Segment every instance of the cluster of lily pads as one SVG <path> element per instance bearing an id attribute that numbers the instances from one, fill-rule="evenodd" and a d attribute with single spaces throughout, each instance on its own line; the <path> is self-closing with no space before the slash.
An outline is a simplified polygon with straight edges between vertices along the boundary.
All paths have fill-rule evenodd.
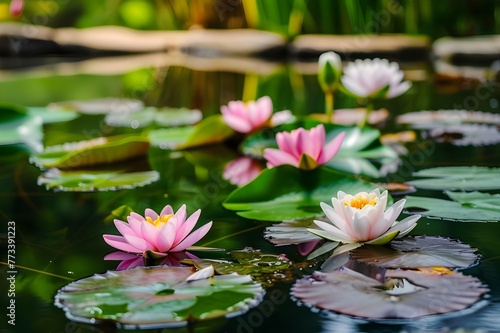
<path id="1" fill-rule="evenodd" d="M 397 64 L 383 59 L 356 61 L 343 68 L 339 56 L 331 52 L 320 56 L 318 78 L 326 97 L 326 115 L 312 113 L 299 119 L 289 111 L 274 112 L 272 100 L 267 95 L 255 101 L 233 101 L 221 107 L 221 113 L 204 118 L 199 110 L 145 107 L 141 102 L 126 100 L 58 103 L 43 109 L 4 106 L 7 116 L 0 125 L 10 130 L 10 141 L 0 134 L 1 143 L 27 143 L 32 149 L 31 161 L 43 170 L 38 183 L 57 190 L 91 191 L 124 189 L 147 185 L 159 179 L 159 172 L 152 170 L 138 170 L 122 167 L 121 162 L 148 153 L 151 146 L 167 150 L 183 150 L 229 141 L 237 141 L 240 157 L 226 165 L 223 176 L 236 187 L 222 205 L 245 218 L 278 223 L 265 229 L 265 237 L 277 246 L 296 245 L 306 261 L 321 265 L 320 270 L 296 280 L 296 269 L 301 265 L 281 256 L 264 254 L 250 249 L 231 252 L 232 258 L 222 261 L 197 257 L 188 251 L 205 249 L 194 245 L 211 230 L 212 221 L 194 230 L 201 215 L 200 209 L 188 216 L 186 210 L 198 208 L 182 206 L 176 211 L 168 204 L 158 213 L 149 208 L 141 215 L 128 209 L 118 212 L 114 223 L 120 235 L 104 235 L 104 242 L 120 251 L 111 253 L 105 259 L 122 261 L 117 270 L 76 281 L 61 289 L 56 297 L 56 304 L 64 308 L 69 318 L 80 321 L 111 320 L 128 327 L 160 327 L 184 324 L 189 321 L 239 314 L 262 301 L 265 286 L 280 280 L 294 283 L 291 293 L 300 303 L 363 318 L 412 318 L 461 310 L 477 302 L 487 290 L 478 279 L 453 270 L 469 268 L 480 260 L 475 249 L 456 240 L 427 236 L 408 236 L 421 216 L 412 214 L 398 222 L 399 214 L 418 208 L 421 215 L 462 221 L 497 221 L 499 209 L 494 203 L 498 195 L 481 192 L 453 192 L 457 190 L 488 190 L 500 188 L 498 170 L 484 167 L 448 167 L 418 171 L 414 176 L 427 178 L 407 182 L 417 188 L 444 190 L 453 201 L 413 196 L 394 202 L 385 185 L 374 181 L 386 176 L 381 166 L 398 165 L 400 149 L 382 142 L 380 131 L 369 126 L 373 99 L 396 97 L 410 88 Z M 133 135 L 104 136 L 42 148 L 43 124 L 52 121 L 65 121 L 79 116 L 82 112 L 99 113 L 108 111 L 104 120 L 108 126 L 129 128 L 135 131 Z M 364 109 L 334 111 L 333 96 L 337 89 L 357 97 Z M 354 126 L 341 116 L 347 111 L 355 115 Z"/>

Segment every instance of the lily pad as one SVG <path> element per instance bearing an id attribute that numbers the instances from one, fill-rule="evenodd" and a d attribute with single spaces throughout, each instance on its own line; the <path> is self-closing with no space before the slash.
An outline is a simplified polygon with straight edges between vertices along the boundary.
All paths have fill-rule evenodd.
<path id="1" fill-rule="evenodd" d="M 292 294 L 303 303 L 324 309 L 353 316 L 374 319 L 389 319 L 416 318 L 429 315 L 448 313 L 465 309 L 480 300 L 481 296 L 488 291 L 477 278 L 457 273 L 441 275 L 437 274 L 429 274 L 416 271 L 404 270 L 386 270 L 386 284 L 375 279 L 349 269 L 344 269 L 326 273 L 316 272 L 309 278 L 298 280 L 292 288 Z"/>
<path id="2" fill-rule="evenodd" d="M 79 322 L 100 324 L 104 321 L 111 321 L 130 329 L 145 329 L 182 326 L 190 322 L 206 320 L 218 317 L 232 316 L 245 312 L 251 307 L 257 305 L 263 297 L 264 291 L 261 285 L 252 281 L 250 276 L 233 274 L 204 278 L 193 280 L 193 269 L 188 267 L 139 267 L 124 271 L 110 271 L 104 274 L 99 274 L 76 281 L 62 288 L 55 297 L 55 304 L 64 309 L 68 318 Z"/>
<path id="3" fill-rule="evenodd" d="M 476 147 L 494 145 L 500 143 L 500 132 L 495 125 L 466 124 L 460 125 L 440 127 L 430 130 L 427 136 L 438 142 L 448 142 L 456 146 L 472 146 Z"/>
<path id="4" fill-rule="evenodd" d="M 263 236 L 272 243 L 276 245 L 283 245 L 300 244 L 323 239 L 308 231 L 307 229 L 316 228 L 316 224 L 312 221 L 316 220 L 327 221 L 325 216 L 308 218 L 285 221 L 266 228 Z"/>
<path id="5" fill-rule="evenodd" d="M 49 109 L 78 111 L 77 112 L 85 114 L 97 114 L 120 113 L 127 113 L 141 111 L 144 107 L 144 103 L 140 100 L 120 98 L 104 98 L 100 99 L 83 101 L 70 101 L 51 103 L 47 106 Z"/>
<path id="6" fill-rule="evenodd" d="M 121 136 L 101 137 L 84 141 L 66 143 L 61 145 L 46 147 L 42 153 L 32 156 L 31 161 L 40 167 L 47 168 L 69 168 L 84 167 L 105 164 L 109 164 L 133 158 L 144 155 L 148 152 L 150 146 L 149 139 L 139 136 L 119 135 Z"/>
<path id="7" fill-rule="evenodd" d="M 29 115 L 33 116 L 37 116 L 42 118 L 44 124 L 48 124 L 53 123 L 69 121 L 77 118 L 81 115 L 74 111 L 65 110 L 51 109 L 44 107 L 29 107 L 27 108 Z"/>
<path id="8" fill-rule="evenodd" d="M 413 176 L 418 177 L 425 177 L 425 179 L 414 180 L 407 183 L 419 188 L 435 190 L 463 190 L 467 191 L 480 190 L 491 190 L 500 189 L 500 168 L 493 168 L 474 166 L 459 166 L 455 167 L 441 167 L 426 169 L 413 173 Z"/>
<path id="9" fill-rule="evenodd" d="M 113 113 L 109 114 L 105 117 L 105 121 L 108 125 L 116 127 L 123 127 L 140 128 L 148 126 L 154 123 L 164 127 L 169 127 L 191 125 L 198 123 L 203 118 L 201 111 L 184 108 L 167 108 L 169 107 L 162 108 L 148 107 L 138 112 L 118 113 Z"/>
<path id="10" fill-rule="evenodd" d="M 149 133 L 152 145 L 165 149 L 180 150 L 206 145 L 218 143 L 222 142 L 234 134 L 234 131 L 228 126 L 224 122 L 221 115 L 214 115 L 206 118 L 196 125 L 195 126 L 161 129 L 154 130 Z"/>
<path id="11" fill-rule="evenodd" d="M 235 273 L 243 275 L 250 275 L 259 282 L 267 286 L 270 286 L 277 282 L 286 280 L 284 272 L 290 268 L 292 264 L 287 258 L 283 256 L 263 253 L 259 251 L 249 250 L 243 250 L 241 251 L 232 251 L 231 255 L 235 258 L 237 262 L 204 259 L 194 260 L 194 264 L 197 268 L 202 269 L 211 266 L 213 266 L 216 272 L 220 274 L 226 274 Z M 293 278 L 289 273 L 289 279 Z"/>
<path id="12" fill-rule="evenodd" d="M 414 128 L 427 129 L 439 127 L 448 124 L 476 123 L 485 124 L 500 124 L 500 115 L 491 113 L 487 113 L 479 111 L 461 110 L 438 110 L 436 111 L 423 111 L 407 113 L 397 117 L 397 122 L 400 124 L 411 124 Z"/>
<path id="13" fill-rule="evenodd" d="M 270 169 L 264 170 L 258 177 L 248 184 L 235 190 L 228 196 L 223 205 L 226 209 L 237 211 L 237 214 L 245 218 L 268 221 L 280 221 L 311 217 L 321 214 L 320 202 L 329 202 L 332 196 L 341 190 L 347 193 L 356 193 L 362 191 L 370 191 L 376 187 L 374 184 L 362 181 L 341 173 L 323 167 L 309 171 L 304 171 L 288 165 L 283 165 Z"/>
<path id="14" fill-rule="evenodd" d="M 500 221 L 500 209 L 498 202 L 500 195 L 493 195 L 486 193 L 476 192 L 466 193 L 446 191 L 446 194 L 456 201 L 445 200 L 426 197 L 407 196 L 405 207 L 407 211 L 411 213 L 415 212 L 421 215 L 454 221 L 469 222 L 496 222 Z"/>
<path id="15" fill-rule="evenodd" d="M 43 118 L 29 114 L 26 109 L 14 105 L 6 104 L 0 104 L 0 145 L 25 144 L 33 150 L 36 151 L 41 151 L 43 148 L 42 144 L 43 134 Z"/>
<path id="16" fill-rule="evenodd" d="M 45 185 L 47 189 L 53 189 L 57 191 L 74 192 L 110 191 L 112 190 L 129 189 L 145 186 L 157 181 L 160 177 L 158 171 L 129 172 L 125 172 L 120 170 L 112 171 L 107 170 L 105 171 L 61 171 L 54 168 L 47 171 L 38 178 L 38 185 Z"/>
<path id="17" fill-rule="evenodd" d="M 451 268 L 467 268 L 474 264 L 480 259 L 476 249 L 467 244 L 464 244 L 457 240 L 452 240 L 448 238 L 423 236 L 417 236 L 393 240 L 388 246 L 373 246 L 367 245 L 353 250 L 350 255 L 351 258 L 364 263 L 377 266 L 391 268 L 408 268 L 431 267 L 435 266 Z"/>

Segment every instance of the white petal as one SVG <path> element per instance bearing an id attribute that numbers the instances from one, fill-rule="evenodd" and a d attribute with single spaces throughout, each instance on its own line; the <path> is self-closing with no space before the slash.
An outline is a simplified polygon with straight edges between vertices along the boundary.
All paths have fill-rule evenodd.
<path id="1" fill-rule="evenodd" d="M 331 224 L 322 221 L 314 220 L 314 222 L 317 226 L 331 234 L 337 239 L 338 239 L 344 243 L 351 243 L 355 241 L 354 239 L 336 227 Z"/>

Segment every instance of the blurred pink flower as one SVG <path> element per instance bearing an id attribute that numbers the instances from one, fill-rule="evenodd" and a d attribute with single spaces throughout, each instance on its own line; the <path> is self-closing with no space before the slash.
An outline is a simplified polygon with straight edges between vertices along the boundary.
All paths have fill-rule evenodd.
<path id="1" fill-rule="evenodd" d="M 386 59 L 368 59 L 362 60 L 358 59 L 354 62 L 350 62 L 344 69 L 344 73 L 341 79 L 343 86 L 354 95 L 361 98 L 391 98 L 399 96 L 408 90 L 411 86 L 411 81 L 406 81 L 402 82 L 404 74 L 399 68 L 398 64 L 394 62 L 390 62 Z"/>
<path id="2" fill-rule="evenodd" d="M 21 15 L 24 8 L 24 1 L 22 0 L 11 0 L 9 8 L 10 15 L 13 17 L 17 17 Z"/>
<path id="3" fill-rule="evenodd" d="M 163 208 L 159 215 L 149 208 L 145 210 L 145 217 L 133 212 L 127 217 L 128 223 L 115 219 L 114 224 L 122 236 L 110 235 L 103 235 L 105 242 L 109 245 L 125 252 L 138 253 L 146 257 L 164 257 L 169 253 L 183 251 L 204 237 L 211 227 L 213 222 L 208 223 L 191 233 L 199 218 L 201 210 L 197 210 L 190 217 L 186 219 L 186 206 L 182 205 L 178 211 L 174 214 L 172 207 L 168 205 Z"/>
<path id="4" fill-rule="evenodd" d="M 226 124 L 236 131 L 242 133 L 250 133 L 262 128 L 268 126 L 271 117 L 273 112 L 273 106 L 272 101 L 269 96 L 264 96 L 255 101 L 244 102 L 242 101 L 230 101 L 227 106 L 221 106 L 221 113 Z"/>
<path id="5" fill-rule="evenodd" d="M 262 166 L 258 161 L 248 157 L 242 156 L 228 163 L 225 167 L 223 174 L 224 179 L 226 179 L 231 183 L 238 186 L 243 186 L 250 182 L 258 176 L 262 170 Z"/>
<path id="6" fill-rule="evenodd" d="M 186 251 L 180 252 L 168 253 L 167 256 L 161 258 L 161 262 L 147 262 L 148 260 L 141 255 L 120 251 L 116 251 L 106 255 L 103 260 L 119 260 L 121 261 L 115 270 L 122 270 L 131 269 L 136 267 L 141 266 L 154 265 L 162 265 L 180 267 L 178 266 L 183 266 L 179 261 L 186 259 L 191 259 L 196 260 L 200 258 Z"/>
<path id="7" fill-rule="evenodd" d="M 264 151 L 264 158 L 268 161 L 267 166 L 271 168 L 279 165 L 288 164 L 304 170 L 311 170 L 330 161 L 338 151 L 342 144 L 346 132 L 342 132 L 331 141 L 325 145 L 326 136 L 324 126 L 321 124 L 309 130 L 302 128 L 295 129 L 290 132 L 281 132 L 276 134 L 276 138 L 279 149 L 267 148 Z"/>

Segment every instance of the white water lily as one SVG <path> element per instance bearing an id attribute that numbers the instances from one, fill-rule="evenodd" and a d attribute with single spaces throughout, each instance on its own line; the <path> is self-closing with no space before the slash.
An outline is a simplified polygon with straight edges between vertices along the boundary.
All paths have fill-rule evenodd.
<path id="1" fill-rule="evenodd" d="M 332 207 L 322 202 L 320 206 L 331 223 L 315 220 L 314 223 L 323 230 L 313 229 L 307 229 L 311 232 L 319 236 L 335 242 L 349 244 L 342 252 L 361 246 L 363 244 L 369 244 L 380 245 L 387 244 L 395 238 L 399 238 L 408 234 L 416 225 L 417 220 L 422 216 L 414 215 L 406 218 L 401 221 L 396 221 L 402 210 L 406 200 L 402 199 L 386 210 L 388 192 L 384 191 L 381 195 L 380 190 L 376 189 L 369 193 L 365 192 L 360 192 L 353 196 L 340 191 L 338 193 L 337 198 L 332 198 Z"/>
<path id="2" fill-rule="evenodd" d="M 408 90 L 411 86 L 411 81 L 402 81 L 404 74 L 399 68 L 398 64 L 394 62 L 390 62 L 386 59 L 381 59 L 377 58 L 375 59 L 355 60 L 355 62 L 351 62 L 344 68 L 344 72 L 341 81 L 344 87 L 355 96 L 362 98 L 391 98 L 399 96 Z"/>

